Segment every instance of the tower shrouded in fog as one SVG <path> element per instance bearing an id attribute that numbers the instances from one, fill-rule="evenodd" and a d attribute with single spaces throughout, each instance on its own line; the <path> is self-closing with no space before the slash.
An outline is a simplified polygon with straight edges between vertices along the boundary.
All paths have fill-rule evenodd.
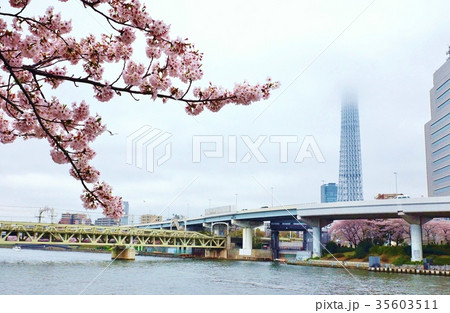
<path id="1" fill-rule="evenodd" d="M 363 201 L 362 175 L 361 150 L 358 104 L 356 97 L 352 95 L 345 95 L 342 101 L 341 116 L 340 158 L 339 171 L 339 179 L 337 201 Z"/>

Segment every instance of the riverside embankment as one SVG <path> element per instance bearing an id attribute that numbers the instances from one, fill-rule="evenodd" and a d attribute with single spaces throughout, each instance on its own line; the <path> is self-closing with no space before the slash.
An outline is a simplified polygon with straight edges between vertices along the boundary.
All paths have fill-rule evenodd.
<path id="1" fill-rule="evenodd" d="M 446 276 L 450 277 L 450 266 L 435 266 L 430 269 L 424 269 L 422 265 L 404 265 L 398 266 L 391 264 L 383 264 L 379 267 L 370 267 L 368 262 L 340 261 L 322 260 L 318 260 L 310 259 L 312 260 L 300 261 L 286 261 L 286 263 L 294 265 L 312 266 L 321 267 L 341 268 L 354 269 L 366 270 L 374 272 L 392 273 L 413 274 L 429 275 Z"/>

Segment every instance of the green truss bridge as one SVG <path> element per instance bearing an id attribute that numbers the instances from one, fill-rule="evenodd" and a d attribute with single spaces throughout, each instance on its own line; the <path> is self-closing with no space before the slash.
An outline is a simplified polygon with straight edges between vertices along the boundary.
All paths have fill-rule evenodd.
<path id="1" fill-rule="evenodd" d="M 191 231 L 164 230 L 146 229 L 130 227 L 119 227 L 79 225 L 56 224 L 21 222 L 9 222 L 0 221 L 0 246 L 29 245 L 78 246 L 95 247 L 112 247 L 112 259 L 135 259 L 135 248 L 154 247 L 195 248 L 205 249 L 205 256 L 210 257 L 219 257 L 226 250 L 227 242 L 226 237 L 210 236 Z"/>

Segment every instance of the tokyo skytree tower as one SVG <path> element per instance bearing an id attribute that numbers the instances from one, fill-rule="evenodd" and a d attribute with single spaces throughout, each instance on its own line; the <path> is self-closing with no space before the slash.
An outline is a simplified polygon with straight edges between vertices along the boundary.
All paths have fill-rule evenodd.
<path id="1" fill-rule="evenodd" d="M 361 152 L 360 137 L 359 118 L 358 105 L 356 97 L 348 95 L 343 98 L 341 112 L 341 126 L 340 149 L 339 179 L 337 201 L 363 201 L 362 175 Z"/>

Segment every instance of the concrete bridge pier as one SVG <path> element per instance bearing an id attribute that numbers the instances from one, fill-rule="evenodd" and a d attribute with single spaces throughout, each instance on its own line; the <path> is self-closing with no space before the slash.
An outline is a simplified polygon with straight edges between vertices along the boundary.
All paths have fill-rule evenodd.
<path id="1" fill-rule="evenodd" d="M 422 225 L 432 219 L 429 218 L 404 214 L 403 212 L 397 213 L 406 221 L 410 224 L 411 248 L 411 261 L 423 261 L 422 235 Z"/>
<path id="2" fill-rule="evenodd" d="M 314 217 L 302 218 L 300 216 L 297 218 L 307 224 L 312 228 L 313 244 L 313 257 L 321 257 L 322 255 L 322 251 L 321 238 L 322 234 L 321 229 L 332 222 L 332 220 L 317 218 Z"/>
<path id="3" fill-rule="evenodd" d="M 227 259 L 228 257 L 228 253 L 227 249 L 205 249 L 205 258 L 223 259 Z"/>
<path id="4" fill-rule="evenodd" d="M 308 251 L 312 251 L 312 237 L 311 233 L 307 230 L 304 230 L 303 233 L 303 250 Z"/>
<path id="5" fill-rule="evenodd" d="M 271 234 L 271 245 L 272 255 L 272 259 L 275 260 L 279 258 L 279 231 L 272 231 Z"/>
<path id="6" fill-rule="evenodd" d="M 135 258 L 136 252 L 134 247 L 115 247 L 112 249 L 112 253 L 111 258 L 114 260 L 135 260 Z"/>
<path id="7" fill-rule="evenodd" d="M 232 225 L 235 225 L 241 227 L 243 231 L 243 234 L 242 249 L 239 249 L 239 255 L 246 256 L 251 256 L 252 254 L 252 239 L 253 235 L 252 232 L 253 228 L 258 227 L 263 225 L 263 222 L 255 221 L 254 221 L 232 220 Z"/>
<path id="8" fill-rule="evenodd" d="M 245 227 L 241 230 L 243 230 L 243 239 L 242 248 L 240 252 L 240 254 L 245 255 L 251 255 L 252 245 L 253 236 L 252 235 L 252 228 L 250 227 Z"/>
<path id="9" fill-rule="evenodd" d="M 213 236 L 226 236 L 226 247 L 223 249 L 205 249 L 205 257 L 210 258 L 227 259 L 230 252 L 231 242 L 231 237 L 229 229 L 230 225 L 226 222 L 215 222 L 211 223 L 202 223 L 202 228 L 210 231 Z"/>

